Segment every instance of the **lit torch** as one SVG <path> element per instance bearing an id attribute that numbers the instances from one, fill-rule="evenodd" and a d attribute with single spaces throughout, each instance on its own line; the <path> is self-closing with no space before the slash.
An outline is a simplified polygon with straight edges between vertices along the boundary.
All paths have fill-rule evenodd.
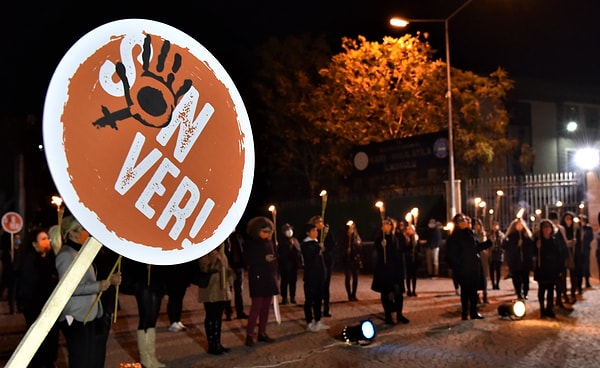
<path id="1" fill-rule="evenodd" d="M 385 218 L 385 207 L 383 201 L 377 201 L 375 205 L 379 210 L 381 219 L 381 223 L 383 227 L 383 222 Z M 382 226 L 382 244 L 383 254 L 384 264 L 387 263 L 386 256 L 385 234 L 385 233 Z"/>
<path id="2" fill-rule="evenodd" d="M 60 229 L 64 212 L 64 207 L 62 207 L 63 199 L 59 196 L 52 196 L 51 204 L 55 205 L 57 208 L 58 222 L 57 222 L 59 229 Z"/>
<path id="3" fill-rule="evenodd" d="M 320 193 L 320 196 L 322 200 L 322 209 L 321 216 L 324 226 L 321 232 L 320 241 L 323 245 L 327 230 L 327 225 L 325 225 L 325 217 L 324 219 L 327 202 L 327 191 L 323 189 Z"/>
<path id="4" fill-rule="evenodd" d="M 271 212 L 274 226 L 273 236 L 275 247 L 278 247 L 277 232 L 276 214 L 277 214 L 276 208 L 274 205 L 270 205 L 267 209 Z"/>
<path id="5" fill-rule="evenodd" d="M 525 211 L 525 209 L 524 208 L 520 208 L 516 214 L 516 218 L 518 219 L 522 219 L 523 215 Z"/>
<path id="6" fill-rule="evenodd" d="M 415 227 L 416 228 L 417 226 L 419 213 L 419 209 L 415 207 L 411 209 L 411 212 L 410 212 L 414 221 L 413 224 Z"/>

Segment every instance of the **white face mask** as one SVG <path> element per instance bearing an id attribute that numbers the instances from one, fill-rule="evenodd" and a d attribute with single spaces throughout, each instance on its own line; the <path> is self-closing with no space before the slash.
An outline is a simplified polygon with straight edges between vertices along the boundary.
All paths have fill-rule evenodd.
<path id="1" fill-rule="evenodd" d="M 293 230 L 289 229 L 287 230 L 285 230 L 284 235 L 289 238 L 293 236 Z"/>

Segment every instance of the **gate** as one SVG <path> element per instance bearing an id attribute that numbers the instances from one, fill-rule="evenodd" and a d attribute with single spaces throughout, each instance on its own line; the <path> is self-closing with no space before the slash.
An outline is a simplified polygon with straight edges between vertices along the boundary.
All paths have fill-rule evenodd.
<path id="1" fill-rule="evenodd" d="M 585 174 L 576 172 L 561 173 L 470 179 L 465 182 L 465 198 L 463 198 L 463 212 L 471 216 L 482 218 L 488 229 L 494 219 L 499 221 L 501 228 L 505 229 L 522 208 L 524 212 L 522 216 L 530 223 L 547 217 L 550 211 L 562 212 L 571 211 L 577 214 L 584 214 L 587 207 L 585 200 Z"/>

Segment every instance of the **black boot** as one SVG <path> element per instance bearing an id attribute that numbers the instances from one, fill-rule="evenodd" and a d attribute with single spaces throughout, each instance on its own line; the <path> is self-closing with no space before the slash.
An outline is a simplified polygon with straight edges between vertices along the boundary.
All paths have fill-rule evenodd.
<path id="1" fill-rule="evenodd" d="M 392 318 L 392 306 L 390 301 L 384 296 L 382 296 L 381 300 L 384 311 L 384 316 L 385 324 L 388 325 L 393 325 L 395 324 Z"/>
<path id="2" fill-rule="evenodd" d="M 541 301 L 539 302 L 540 312 L 540 317 L 542 318 L 547 316 L 546 309 L 543 302 Z"/>
<path id="3" fill-rule="evenodd" d="M 217 322 L 216 320 L 217 328 L 216 326 L 217 336 L 218 336 L 217 339 L 219 347 L 219 348 L 223 353 L 227 353 L 231 351 L 231 349 L 229 348 L 224 347 L 221 343 L 221 337 L 222 325 L 222 321 L 218 320 Z"/>
<path id="4" fill-rule="evenodd" d="M 208 354 L 219 355 L 224 354 L 220 346 L 219 335 L 217 329 L 217 325 L 216 321 L 211 321 L 205 320 L 205 330 L 208 343 Z"/>

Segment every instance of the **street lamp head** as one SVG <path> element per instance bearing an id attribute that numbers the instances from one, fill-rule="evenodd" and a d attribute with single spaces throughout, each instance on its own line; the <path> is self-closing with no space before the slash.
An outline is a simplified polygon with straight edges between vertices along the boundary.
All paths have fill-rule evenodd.
<path id="1" fill-rule="evenodd" d="M 390 19 L 390 25 L 394 27 L 406 27 L 409 23 L 409 21 L 405 19 L 397 17 L 394 17 Z"/>

